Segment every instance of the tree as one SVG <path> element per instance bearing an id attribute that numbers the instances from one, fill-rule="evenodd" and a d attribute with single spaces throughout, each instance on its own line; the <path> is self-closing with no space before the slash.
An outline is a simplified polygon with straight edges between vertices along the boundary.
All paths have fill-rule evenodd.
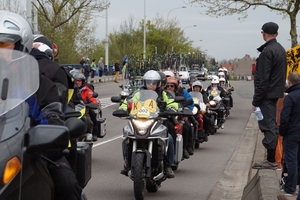
<path id="1" fill-rule="evenodd" d="M 207 15 L 216 17 L 229 15 L 236 14 L 241 14 L 241 18 L 246 18 L 248 15 L 247 10 L 251 8 L 255 9 L 259 6 L 264 6 L 268 8 L 272 11 L 276 12 L 280 14 L 284 17 L 289 17 L 290 21 L 290 29 L 291 43 L 291 47 L 294 47 L 298 45 L 297 36 L 296 22 L 296 18 L 300 8 L 300 0 L 188 0 L 192 4 L 198 4 L 202 7 L 207 8 L 206 13 Z"/>
<path id="2" fill-rule="evenodd" d="M 2 10 L 6 10 L 12 12 L 17 13 L 24 16 L 25 15 L 25 11 L 22 7 L 19 1 L 17 0 L 5 0 L 0 2 L 0 9 Z"/>
<path id="3" fill-rule="evenodd" d="M 39 16 L 43 16 L 48 24 L 51 28 L 51 35 L 49 39 L 53 42 L 54 35 L 57 28 L 69 22 L 75 15 L 80 14 L 91 17 L 93 12 L 100 12 L 108 8 L 109 5 L 104 2 L 104 0 L 37 0 L 37 5 L 32 1 L 33 6 L 37 9 Z"/>

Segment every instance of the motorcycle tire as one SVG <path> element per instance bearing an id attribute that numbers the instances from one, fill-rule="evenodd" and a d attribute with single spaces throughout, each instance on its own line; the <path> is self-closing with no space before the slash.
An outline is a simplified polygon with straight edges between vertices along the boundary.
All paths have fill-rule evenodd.
<path id="1" fill-rule="evenodd" d="M 144 200 L 144 190 L 145 186 L 144 173 L 144 157 L 145 155 L 141 153 L 137 153 L 139 154 L 136 154 L 136 159 L 134 163 L 133 178 L 134 191 L 134 195 L 136 200 Z"/>

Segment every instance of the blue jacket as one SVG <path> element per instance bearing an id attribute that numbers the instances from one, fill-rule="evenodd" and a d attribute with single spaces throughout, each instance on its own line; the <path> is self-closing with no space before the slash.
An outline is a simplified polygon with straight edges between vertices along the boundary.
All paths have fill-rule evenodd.
<path id="1" fill-rule="evenodd" d="M 192 99 L 192 97 L 188 92 L 186 89 L 182 89 L 182 94 L 185 98 L 187 100 Z M 193 110 L 194 106 L 194 103 L 193 103 L 189 105 L 188 104 L 188 108 L 191 110 Z"/>
<path id="2" fill-rule="evenodd" d="M 299 105 L 300 99 L 300 83 L 299 83 L 292 86 L 285 91 L 289 94 L 284 98 L 283 108 L 280 115 L 280 120 L 279 135 L 284 136 L 292 134 L 300 134 L 300 114 L 299 116 L 300 110 L 300 103 Z"/>

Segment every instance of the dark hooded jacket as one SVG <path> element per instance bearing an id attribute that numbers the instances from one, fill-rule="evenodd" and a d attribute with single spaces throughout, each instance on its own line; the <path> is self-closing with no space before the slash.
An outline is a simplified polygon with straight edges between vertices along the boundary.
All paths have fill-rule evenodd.
<path id="1" fill-rule="evenodd" d="M 300 103 L 299 105 L 300 99 L 300 83 L 298 83 L 288 88 L 286 91 L 289 94 L 285 96 L 285 97 L 283 105 L 283 108 L 280 115 L 280 122 L 279 133 L 281 136 L 285 136 L 289 134 L 300 134 L 300 114 L 299 116 L 300 110 Z"/>

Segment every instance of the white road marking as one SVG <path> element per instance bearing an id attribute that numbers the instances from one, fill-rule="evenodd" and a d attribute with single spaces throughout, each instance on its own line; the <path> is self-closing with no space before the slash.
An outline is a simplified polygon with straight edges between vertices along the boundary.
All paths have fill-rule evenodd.
<path id="1" fill-rule="evenodd" d="M 102 109 L 106 108 L 115 104 L 117 104 L 112 102 L 111 101 L 111 97 L 107 97 L 109 98 L 100 98 L 101 106 L 102 104 Z"/>
<path id="2" fill-rule="evenodd" d="M 118 139 L 122 137 L 123 136 L 117 136 L 111 139 L 109 139 L 99 143 L 93 144 L 93 148 L 99 146 L 113 141 Z"/>

